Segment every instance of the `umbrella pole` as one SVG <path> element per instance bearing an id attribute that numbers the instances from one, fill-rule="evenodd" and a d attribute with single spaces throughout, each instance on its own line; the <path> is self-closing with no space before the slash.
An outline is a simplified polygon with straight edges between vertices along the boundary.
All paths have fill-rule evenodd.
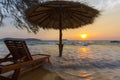
<path id="1" fill-rule="evenodd" d="M 63 45 L 62 42 L 62 29 L 60 29 L 59 32 L 59 57 L 63 57 L 62 56 Z"/>
<path id="2" fill-rule="evenodd" d="M 63 44 L 62 44 L 62 14 L 60 13 L 60 15 L 59 15 L 59 57 L 62 57 Z M 61 8 L 60 9 L 61 10 Z M 61 11 L 60 11 L 61 12 Z"/>

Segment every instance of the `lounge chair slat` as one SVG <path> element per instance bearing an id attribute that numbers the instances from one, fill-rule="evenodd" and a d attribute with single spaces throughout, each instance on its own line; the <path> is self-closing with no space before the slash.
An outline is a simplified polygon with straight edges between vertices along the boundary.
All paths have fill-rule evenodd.
<path id="1" fill-rule="evenodd" d="M 22 67 L 23 67 L 36 63 L 43 61 L 46 61 L 44 60 L 48 59 L 48 57 L 45 57 L 41 58 L 28 61 L 23 62 L 16 64 L 5 66 L 4 65 L 1 69 L 0 67 L 1 71 L 0 73 L 4 73 L 12 70 L 18 69 Z"/>
<path id="2" fill-rule="evenodd" d="M 45 62 L 41 62 L 41 63 L 35 66 L 29 68 L 25 70 L 20 72 L 20 76 L 21 75 L 33 70 L 42 66 L 46 63 Z"/>

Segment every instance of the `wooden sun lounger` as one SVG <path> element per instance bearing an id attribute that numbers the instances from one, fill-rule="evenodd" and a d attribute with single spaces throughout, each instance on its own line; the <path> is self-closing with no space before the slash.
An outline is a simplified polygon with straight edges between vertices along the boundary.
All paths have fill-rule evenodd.
<path id="1" fill-rule="evenodd" d="M 51 62 L 49 61 L 50 55 L 40 54 L 31 55 L 25 42 L 26 41 L 20 40 L 5 40 L 5 43 L 7 47 L 10 52 L 7 56 L 1 59 L 0 60 L 0 74 L 2 74 L 10 71 L 14 71 L 13 76 L 12 74 L 11 78 L 5 77 L 0 75 L 0 80 L 18 80 L 19 75 L 24 74 L 26 72 L 30 71 L 39 67 L 43 65 L 47 62 Z M 7 62 L 10 62 L 10 64 L 3 64 Z"/>

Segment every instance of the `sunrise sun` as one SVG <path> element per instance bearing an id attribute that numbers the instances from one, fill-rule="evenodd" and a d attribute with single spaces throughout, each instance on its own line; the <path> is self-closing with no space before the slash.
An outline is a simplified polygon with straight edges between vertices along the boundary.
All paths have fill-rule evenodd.
<path id="1" fill-rule="evenodd" d="M 88 35 L 86 34 L 80 34 L 80 38 L 82 39 L 86 39 Z"/>

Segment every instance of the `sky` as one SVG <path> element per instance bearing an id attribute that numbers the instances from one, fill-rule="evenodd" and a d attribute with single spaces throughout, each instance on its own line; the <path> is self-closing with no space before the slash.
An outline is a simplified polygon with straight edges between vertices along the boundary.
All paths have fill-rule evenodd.
<path id="1" fill-rule="evenodd" d="M 84 34 L 83 33 L 88 35 L 87 40 L 120 40 L 120 35 L 119 37 L 120 33 L 120 0 L 75 0 L 73 1 L 78 1 L 82 2 L 81 1 L 89 5 L 90 6 L 92 6 L 97 9 L 101 11 L 100 14 L 100 16 L 96 18 L 93 24 L 88 25 L 81 28 L 71 29 L 63 30 L 63 39 L 77 40 L 81 40 L 80 35 L 80 34 Z M 31 33 L 30 33 L 26 30 L 25 29 L 23 30 L 15 28 L 12 24 L 11 26 L 11 22 L 7 22 L 7 20 L 3 27 L 2 25 L 0 28 L 0 38 L 10 37 L 19 38 L 36 38 L 44 40 L 58 40 L 59 38 L 59 32 L 58 30 L 54 30 L 52 29 L 46 30 L 40 29 L 40 30 L 37 34 Z"/>

